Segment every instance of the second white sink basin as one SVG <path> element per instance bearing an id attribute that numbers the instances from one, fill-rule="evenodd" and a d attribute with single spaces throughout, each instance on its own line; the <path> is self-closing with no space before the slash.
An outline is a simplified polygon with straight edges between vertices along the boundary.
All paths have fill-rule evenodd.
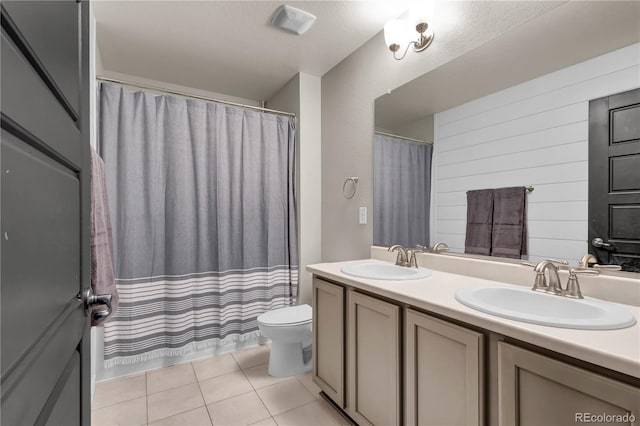
<path id="1" fill-rule="evenodd" d="M 532 291 L 530 288 L 512 287 L 497 287 L 464 288 L 456 291 L 455 298 L 464 305 L 482 312 L 518 321 L 554 327 L 578 329 L 615 329 L 624 328 L 634 325 L 636 321 L 633 315 L 628 311 L 620 307 L 607 302 L 591 298 L 575 299 Z"/>
<path id="2" fill-rule="evenodd" d="M 422 267 L 416 268 L 405 267 L 383 262 L 369 262 L 367 263 L 360 263 L 343 266 L 340 271 L 346 274 L 361 278 L 383 280 L 410 280 L 426 278 L 432 275 L 431 270 Z"/>

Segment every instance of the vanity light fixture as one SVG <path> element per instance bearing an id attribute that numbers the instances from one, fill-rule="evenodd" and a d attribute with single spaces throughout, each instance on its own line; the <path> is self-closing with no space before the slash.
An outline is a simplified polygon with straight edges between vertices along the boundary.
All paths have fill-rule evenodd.
<path id="1" fill-rule="evenodd" d="M 420 52 L 426 49 L 432 42 L 434 38 L 434 33 L 430 26 L 433 22 L 436 0 L 422 0 L 413 2 L 408 12 L 408 18 L 405 20 L 397 19 L 387 22 L 384 27 L 384 36 L 386 45 L 393 53 L 395 59 L 400 60 L 405 57 L 410 47 L 416 52 Z M 404 52 L 399 58 L 396 54 L 404 48 Z"/>
<path id="2" fill-rule="evenodd" d="M 393 20 L 386 23 L 384 27 L 384 35 L 387 46 L 393 53 L 395 60 L 402 60 L 406 55 L 411 46 L 415 52 L 420 52 L 426 49 L 432 42 L 434 38 L 434 32 L 430 30 L 427 22 L 420 22 L 416 24 L 415 29 L 417 33 L 417 40 L 415 40 L 415 33 L 412 34 L 411 24 L 403 20 Z M 406 45 L 404 52 L 401 57 L 397 57 L 396 53 L 404 46 L 402 45 Z"/>

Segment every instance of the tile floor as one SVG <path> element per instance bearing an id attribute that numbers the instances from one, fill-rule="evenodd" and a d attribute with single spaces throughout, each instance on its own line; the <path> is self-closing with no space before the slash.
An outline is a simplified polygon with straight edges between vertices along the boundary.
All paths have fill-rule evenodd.
<path id="1" fill-rule="evenodd" d="M 150 371 L 117 379 L 97 383 L 92 406 L 92 424 L 97 425 L 186 425 L 191 426 L 210 425 L 297 425 L 349 425 L 338 412 L 319 395 L 320 389 L 313 383 L 311 373 L 285 378 L 275 378 L 268 375 L 267 370 L 269 346 L 265 345 Z"/>

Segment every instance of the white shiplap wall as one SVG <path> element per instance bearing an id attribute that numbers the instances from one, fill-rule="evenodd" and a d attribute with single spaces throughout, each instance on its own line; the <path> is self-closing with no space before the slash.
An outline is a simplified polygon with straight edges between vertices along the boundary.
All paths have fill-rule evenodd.
<path id="1" fill-rule="evenodd" d="M 528 195 L 529 258 L 536 261 L 549 256 L 577 262 L 587 250 L 588 168 L 588 106 L 589 100 L 640 87 L 640 43 L 623 48 L 436 114 L 434 118 L 434 158 L 432 232 L 434 241 L 446 241 L 453 251 L 463 252 L 466 226 L 466 190 L 531 185 L 536 189 Z"/>

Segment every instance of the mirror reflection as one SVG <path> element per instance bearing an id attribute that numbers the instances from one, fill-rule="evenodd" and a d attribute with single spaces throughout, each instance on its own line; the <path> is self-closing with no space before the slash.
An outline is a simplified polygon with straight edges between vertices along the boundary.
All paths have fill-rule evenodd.
<path id="1" fill-rule="evenodd" d="M 565 67 L 560 64 L 533 78 L 517 71 L 501 85 L 492 78 L 486 64 L 476 63 L 479 54 L 453 61 L 377 99 L 375 105 L 374 164 L 374 244 L 428 245 L 441 241 L 448 244 L 450 252 L 495 256 L 538 262 L 547 258 L 566 260 L 572 265 L 618 265 L 623 271 L 640 272 L 640 165 L 640 66 L 637 52 L 640 44 L 634 43 Z M 468 88 L 473 83 L 473 90 L 461 91 L 458 87 Z M 483 46 L 487 54 L 493 46 Z M 418 146 L 427 154 L 418 154 Z"/>

